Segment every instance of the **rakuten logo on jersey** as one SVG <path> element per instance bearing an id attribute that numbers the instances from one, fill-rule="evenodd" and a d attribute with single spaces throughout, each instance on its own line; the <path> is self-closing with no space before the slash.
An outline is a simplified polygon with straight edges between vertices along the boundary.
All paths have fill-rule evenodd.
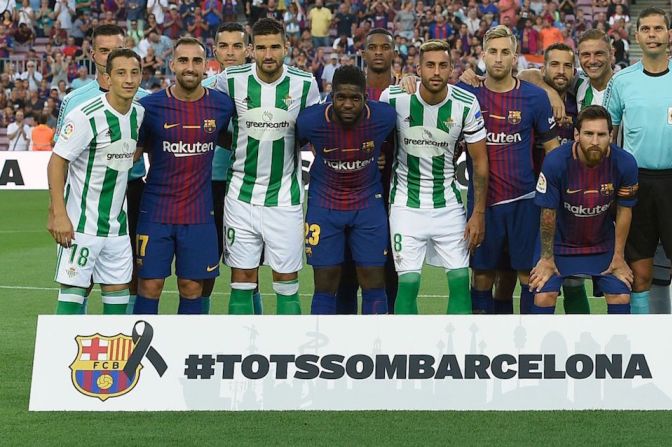
<path id="1" fill-rule="evenodd" d="M 564 202 L 564 208 L 574 215 L 576 217 L 593 217 L 601 214 L 605 212 L 610 208 L 610 204 L 602 205 L 598 205 L 591 208 L 587 208 L 582 205 L 574 205 Z"/>
<path id="2" fill-rule="evenodd" d="M 172 153 L 176 157 L 184 157 L 201 155 L 210 151 L 214 151 L 214 142 L 204 143 L 183 143 L 185 142 L 171 143 L 165 140 L 163 143 L 163 151 Z"/>
<path id="3" fill-rule="evenodd" d="M 519 133 L 509 134 L 502 132 L 497 133 L 491 132 L 487 132 L 486 141 L 488 145 L 500 146 L 509 145 L 522 142 L 522 138 Z"/>
<path id="4" fill-rule="evenodd" d="M 363 169 L 370 165 L 374 161 L 374 157 L 369 159 L 363 160 L 344 161 L 346 160 L 324 160 L 324 164 L 331 169 L 338 172 L 355 172 Z"/>

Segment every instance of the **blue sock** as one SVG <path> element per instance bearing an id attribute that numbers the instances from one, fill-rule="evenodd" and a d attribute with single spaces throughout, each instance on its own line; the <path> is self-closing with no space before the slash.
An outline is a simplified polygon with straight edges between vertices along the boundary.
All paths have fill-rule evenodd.
<path id="1" fill-rule="evenodd" d="M 631 295 L 630 305 L 632 314 L 649 314 L 649 291 L 645 291 L 643 292 L 633 292 Z"/>
<path id="2" fill-rule="evenodd" d="M 194 299 L 188 299 L 180 296 L 178 310 L 178 314 L 187 315 L 197 315 L 202 314 L 203 310 L 202 296 Z"/>
<path id="3" fill-rule="evenodd" d="M 555 306 L 543 307 L 537 306 L 537 305 L 533 303 L 531 307 L 531 313 L 534 314 L 546 314 L 553 315 L 555 312 Z"/>
<path id="4" fill-rule="evenodd" d="M 607 304 L 608 310 L 608 314 L 630 314 L 631 312 L 631 308 L 630 304 Z"/>
<path id="5" fill-rule="evenodd" d="M 254 315 L 262 315 L 263 313 L 263 303 L 261 295 L 258 289 L 254 291 L 253 297 L 253 301 Z"/>
<path id="6" fill-rule="evenodd" d="M 494 311 L 494 306 L 492 294 L 492 290 L 483 291 L 479 291 L 471 287 L 472 306 L 472 310 L 474 314 L 492 314 Z"/>
<path id="7" fill-rule="evenodd" d="M 336 315 L 336 296 L 327 293 L 319 292 L 315 292 L 313 296 L 311 308 L 311 315 Z"/>
<path id="8" fill-rule="evenodd" d="M 134 308 L 137 295 L 131 294 L 129 296 L 129 300 L 126 311 L 126 314 L 132 315 L 134 311 Z"/>
<path id="9" fill-rule="evenodd" d="M 158 314 L 159 299 L 151 299 L 144 297 L 140 295 L 137 295 L 133 313 L 137 315 L 138 314 Z"/>
<path id="10" fill-rule="evenodd" d="M 494 314 L 513 314 L 513 300 L 494 300 Z"/>
<path id="11" fill-rule="evenodd" d="M 202 296 L 201 298 L 202 308 L 201 313 L 206 315 L 210 313 L 210 305 L 211 303 L 210 296 Z"/>
<path id="12" fill-rule="evenodd" d="M 378 289 L 362 289 L 362 314 L 388 314 L 386 290 L 384 288 Z"/>
<path id="13" fill-rule="evenodd" d="M 529 290 L 529 285 L 525 285 L 521 283 L 520 309 L 520 314 L 528 314 L 532 313 L 532 307 L 534 304 L 534 293 Z"/>

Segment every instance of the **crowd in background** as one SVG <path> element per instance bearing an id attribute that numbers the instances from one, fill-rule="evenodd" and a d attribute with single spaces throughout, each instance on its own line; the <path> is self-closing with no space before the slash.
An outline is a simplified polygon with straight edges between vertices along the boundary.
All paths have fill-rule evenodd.
<path id="1" fill-rule="evenodd" d="M 271 17 L 284 22 L 290 45 L 286 63 L 313 73 L 322 92 L 327 94 L 335 69 L 344 64 L 361 63 L 359 55 L 367 32 L 373 28 L 388 28 L 394 33 L 397 53 L 393 66 L 394 77 L 414 72 L 418 61 L 418 46 L 427 39 L 444 39 L 450 42 L 455 69 L 453 75 L 455 81 L 467 67 L 481 74 L 485 68 L 481 55 L 483 35 L 491 27 L 498 24 L 509 26 L 520 42 L 519 68 L 538 63 L 545 47 L 561 41 L 574 48 L 579 35 L 587 29 L 596 28 L 606 31 L 612 40 L 615 51 L 615 65 L 628 66 L 630 20 L 627 0 L 469 0 L 347 0 L 330 3 L 317 0 L 0 0 L 0 128 L 7 128 L 9 150 L 50 150 L 44 140 L 53 135 L 60 103 L 70 90 L 79 88 L 95 78 L 95 66 L 90 62 L 91 34 L 96 25 L 107 23 L 121 24 L 127 31 L 126 46 L 135 50 L 143 59 L 142 88 L 153 91 L 166 87 L 171 78 L 168 62 L 174 40 L 187 34 L 210 42 L 219 24 L 224 22 L 246 20 L 249 26 L 261 17 Z M 210 76 L 218 71 L 217 63 L 209 64 Z M 35 145 L 33 135 L 39 135 L 41 140 Z"/>

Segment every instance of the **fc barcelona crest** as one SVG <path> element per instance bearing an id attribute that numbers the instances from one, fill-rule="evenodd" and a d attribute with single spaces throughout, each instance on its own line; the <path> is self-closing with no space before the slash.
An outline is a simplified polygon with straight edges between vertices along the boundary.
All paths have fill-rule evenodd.
<path id="1" fill-rule="evenodd" d="M 214 119 L 205 119 L 203 124 L 203 128 L 206 133 L 213 133 L 216 129 L 216 120 Z"/>
<path id="2" fill-rule="evenodd" d="M 614 187 L 612 183 L 609 183 L 605 184 L 601 184 L 600 189 L 600 194 L 604 196 L 609 196 L 613 194 L 614 192 Z"/>
<path id="3" fill-rule="evenodd" d="M 85 395 L 98 398 L 103 401 L 126 394 L 132 390 L 138 382 L 142 365 L 138 364 L 134 372 L 129 377 L 123 371 L 135 346 L 130 336 L 119 334 L 109 337 L 97 333 L 90 336 L 79 336 L 75 337 L 78 347 L 77 357 L 70 366 L 73 384 L 78 391 Z"/>
<path id="4" fill-rule="evenodd" d="M 140 379 L 140 372 L 143 368 L 141 361 L 145 358 L 150 362 L 161 377 L 167 369 L 167 365 L 161 356 L 151 345 L 153 334 L 153 327 L 145 321 L 136 321 L 131 336 L 119 333 L 113 336 L 106 336 L 99 333 L 83 336 L 76 336 L 77 354 L 70 367 L 73 386 L 82 394 L 105 401 L 110 398 L 125 395 L 134 389 Z"/>
<path id="5" fill-rule="evenodd" d="M 372 140 L 368 141 L 366 141 L 362 143 L 362 151 L 366 152 L 364 153 L 369 153 L 373 151 L 375 147 L 375 142 Z"/>
<path id="6" fill-rule="evenodd" d="M 507 119 L 510 124 L 515 125 L 520 123 L 522 119 L 522 112 L 520 111 L 511 110 L 508 114 L 508 118 Z"/>

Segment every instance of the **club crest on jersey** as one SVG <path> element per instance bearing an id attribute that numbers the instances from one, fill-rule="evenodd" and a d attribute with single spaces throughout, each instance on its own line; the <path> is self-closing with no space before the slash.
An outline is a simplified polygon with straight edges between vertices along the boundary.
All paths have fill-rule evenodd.
<path id="1" fill-rule="evenodd" d="M 608 196 L 613 195 L 614 191 L 614 187 L 612 183 L 608 183 L 606 184 L 602 184 L 600 187 L 600 194 L 604 196 Z"/>
<path id="2" fill-rule="evenodd" d="M 365 153 L 369 153 L 373 151 L 375 147 L 375 142 L 372 140 L 368 141 L 366 141 L 362 143 L 362 147 L 361 148 Z"/>
<path id="3" fill-rule="evenodd" d="M 289 108 L 293 101 L 293 99 L 290 95 L 286 95 L 283 99 L 284 104 Z"/>
<path id="4" fill-rule="evenodd" d="M 444 126 L 449 129 L 455 124 L 455 121 L 451 118 L 449 118 L 443 122 Z"/>
<path id="5" fill-rule="evenodd" d="M 213 133 L 216 129 L 216 120 L 214 119 L 205 119 L 203 124 L 203 128 L 206 133 Z"/>
<path id="6" fill-rule="evenodd" d="M 143 366 L 141 362 L 146 358 L 162 377 L 168 367 L 160 355 L 151 345 L 153 334 L 153 327 L 145 321 L 137 321 L 133 327 L 132 335 L 120 333 L 113 336 L 106 336 L 99 333 L 83 336 L 79 335 L 74 338 L 77 344 L 77 355 L 69 367 L 71 371 L 71 378 L 73 385 L 80 393 L 103 401 L 129 393 L 138 383 Z M 137 327 L 142 327 L 140 334 Z"/>
<path id="7" fill-rule="evenodd" d="M 520 111 L 512 110 L 508 112 L 508 117 L 507 119 L 510 124 L 515 125 L 520 123 L 522 119 L 522 112 Z"/>

